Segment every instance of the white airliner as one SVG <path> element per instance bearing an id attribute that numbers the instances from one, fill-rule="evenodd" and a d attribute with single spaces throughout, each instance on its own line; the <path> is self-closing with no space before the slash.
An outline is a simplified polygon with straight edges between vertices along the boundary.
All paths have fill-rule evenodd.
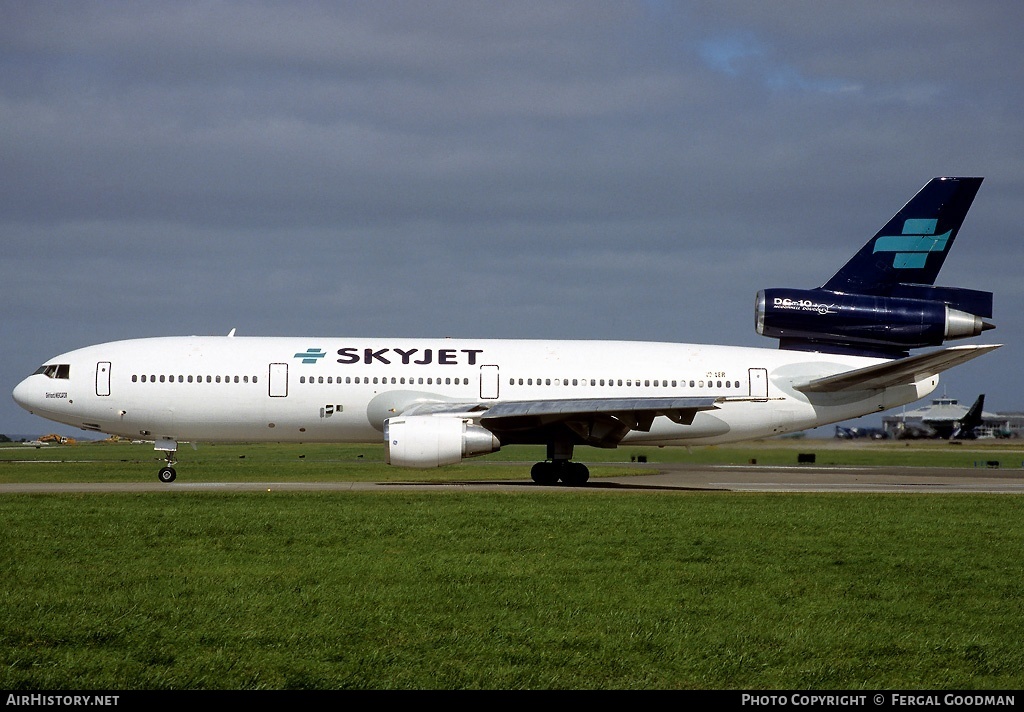
<path id="1" fill-rule="evenodd" d="M 755 313 L 758 333 L 781 340 L 777 349 L 651 342 L 300 337 L 187 336 L 132 339 L 81 348 L 52 358 L 14 388 L 13 399 L 33 414 L 82 429 L 154 442 L 167 460 L 157 476 L 166 483 L 175 480 L 174 459 L 179 442 L 384 442 L 389 465 L 423 468 L 447 465 L 512 444 L 546 444 L 548 459 L 533 466 L 531 476 L 538 483 L 582 484 L 590 478 L 586 466 L 571 461 L 576 444 L 610 449 L 621 444 L 676 445 L 724 443 L 793 432 L 889 409 L 921 399 L 937 388 L 939 372 L 993 350 L 1000 345 L 956 346 L 910 356 L 910 350 L 977 335 L 991 327 L 991 293 L 932 285 L 980 185 L 981 178 L 935 178 L 926 186 L 827 283 L 817 289 L 775 289 L 758 292 Z"/>

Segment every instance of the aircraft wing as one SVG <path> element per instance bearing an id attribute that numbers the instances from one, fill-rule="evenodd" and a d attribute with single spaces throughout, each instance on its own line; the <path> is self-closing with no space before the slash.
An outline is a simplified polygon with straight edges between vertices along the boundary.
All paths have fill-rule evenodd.
<path id="1" fill-rule="evenodd" d="M 690 424 L 698 411 L 716 409 L 715 397 L 651 397 L 647 398 L 607 398 L 501 402 L 489 407 L 481 417 L 482 423 L 519 418 L 531 418 L 548 422 L 594 415 L 623 415 L 639 421 L 663 415 L 679 423 Z M 633 428 L 644 430 L 649 428 L 649 422 L 646 428 Z"/>
<path id="2" fill-rule="evenodd" d="M 421 403 L 403 412 L 403 415 L 458 414 L 479 420 L 480 424 L 500 437 L 507 436 L 514 439 L 516 435 L 554 428 L 568 428 L 589 444 L 600 447 L 614 447 L 630 430 L 649 431 L 655 417 L 664 416 L 680 424 L 691 424 L 697 412 L 718 408 L 715 397 L 639 397 L 635 398 L 600 398 L 460 403 Z"/>
<path id="3" fill-rule="evenodd" d="M 894 360 L 871 366 L 817 379 L 793 386 L 797 390 L 808 393 L 872 390 L 910 384 L 937 374 L 948 369 L 987 353 L 1001 346 L 1002 345 L 967 345 L 950 347 L 931 352 Z"/>

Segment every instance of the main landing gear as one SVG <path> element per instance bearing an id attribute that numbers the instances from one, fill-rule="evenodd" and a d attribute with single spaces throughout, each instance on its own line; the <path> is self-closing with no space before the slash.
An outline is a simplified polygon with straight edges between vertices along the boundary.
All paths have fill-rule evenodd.
<path id="1" fill-rule="evenodd" d="M 176 477 L 176 472 L 173 466 L 176 464 L 175 456 L 177 448 L 177 441 L 166 438 L 155 440 L 154 449 L 163 452 L 166 464 L 158 471 L 158 479 L 164 483 L 170 483 L 174 481 Z"/>
<path id="2" fill-rule="evenodd" d="M 564 485 L 575 486 L 585 484 L 589 479 L 589 469 L 581 463 L 564 460 L 537 462 L 531 469 L 531 477 L 535 483 L 543 485 L 552 485 L 561 481 Z"/>
<path id="3" fill-rule="evenodd" d="M 588 468 L 581 463 L 571 461 L 573 450 L 573 443 L 564 441 L 548 442 L 547 449 L 547 461 L 536 463 L 531 470 L 531 477 L 535 483 L 543 485 L 552 485 L 561 481 L 564 485 L 576 486 L 585 484 L 589 479 L 590 474 Z"/>

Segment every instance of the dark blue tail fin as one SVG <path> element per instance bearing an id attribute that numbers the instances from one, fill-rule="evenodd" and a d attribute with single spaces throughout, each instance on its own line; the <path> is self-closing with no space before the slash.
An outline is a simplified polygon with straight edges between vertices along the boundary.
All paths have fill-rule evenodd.
<path id="1" fill-rule="evenodd" d="M 829 291 L 894 297 L 893 287 L 898 284 L 933 285 L 983 180 L 979 177 L 938 177 L 930 181 L 848 262 L 822 288 Z"/>
<path id="2" fill-rule="evenodd" d="M 965 415 L 957 422 L 951 437 L 954 439 L 976 439 L 976 430 L 983 422 L 983 411 L 985 394 L 981 394 L 974 403 Z"/>

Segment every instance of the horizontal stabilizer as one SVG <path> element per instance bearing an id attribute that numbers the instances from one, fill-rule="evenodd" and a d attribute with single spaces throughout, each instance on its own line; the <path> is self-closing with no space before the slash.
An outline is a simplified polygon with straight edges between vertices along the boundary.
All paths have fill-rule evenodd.
<path id="1" fill-rule="evenodd" d="M 813 380 L 805 384 L 794 386 L 796 390 L 807 393 L 877 390 L 885 388 L 912 384 L 982 355 L 1000 347 L 1000 343 L 995 345 L 975 345 L 950 347 L 940 350 L 904 358 Z"/>

